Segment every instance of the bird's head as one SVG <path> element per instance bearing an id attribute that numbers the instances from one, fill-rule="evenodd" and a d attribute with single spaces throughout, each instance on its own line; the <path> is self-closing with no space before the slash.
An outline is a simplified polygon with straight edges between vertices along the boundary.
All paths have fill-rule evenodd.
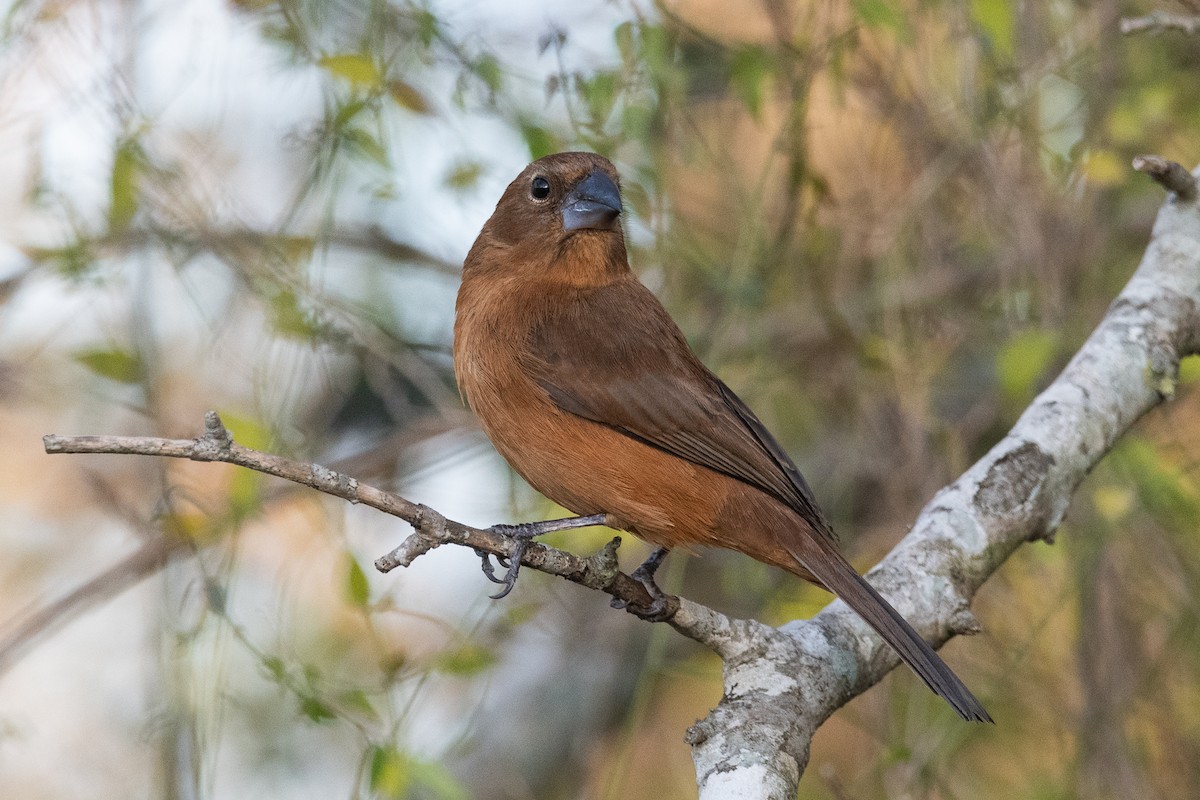
<path id="1" fill-rule="evenodd" d="M 529 164 L 507 188 L 471 252 L 499 247 L 505 251 L 505 261 L 514 269 L 553 270 L 574 282 L 583 283 L 599 279 L 600 274 L 628 269 L 620 217 L 622 208 L 618 176 L 611 162 L 596 153 L 567 152 L 548 156 Z M 468 256 L 467 268 L 471 269 L 473 259 Z"/>

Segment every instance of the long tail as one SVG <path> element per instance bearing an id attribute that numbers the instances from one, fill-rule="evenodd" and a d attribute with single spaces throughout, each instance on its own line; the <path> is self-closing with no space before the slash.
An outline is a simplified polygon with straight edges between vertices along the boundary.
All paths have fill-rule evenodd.
<path id="1" fill-rule="evenodd" d="M 800 565 L 845 602 L 871 626 L 899 655 L 904 662 L 938 695 L 943 698 L 967 721 L 994 722 L 987 711 L 954 672 L 898 612 L 849 564 L 832 543 L 813 537 L 805 542 L 805 548 L 816 551 L 808 558 L 788 548 Z"/>

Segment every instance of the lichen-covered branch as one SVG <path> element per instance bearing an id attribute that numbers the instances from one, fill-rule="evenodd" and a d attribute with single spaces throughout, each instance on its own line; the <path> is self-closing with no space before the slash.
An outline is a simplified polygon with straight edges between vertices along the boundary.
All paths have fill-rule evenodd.
<path id="1" fill-rule="evenodd" d="M 1174 394 L 1180 358 L 1200 351 L 1200 206 L 1176 171 L 1184 168 L 1165 162 L 1155 171 L 1168 177 L 1173 194 L 1161 208 L 1142 262 L 1103 320 L 1057 379 L 1032 403 L 1005 438 L 955 482 L 941 490 L 922 511 L 909 534 L 869 575 L 870 580 L 927 639 L 940 645 L 953 635 L 979 629 L 968 605 L 978 588 L 1023 542 L 1050 538 L 1066 512 L 1073 493 L 1083 478 L 1143 414 Z M 813 733 L 837 708 L 881 679 L 898 662 L 894 654 L 846 604 L 836 601 L 811 620 L 790 623 L 776 630 L 764 626 L 720 627 L 682 607 L 674 626 L 704 629 L 708 638 L 723 641 L 725 694 L 720 704 L 689 732 L 702 800 L 725 798 L 792 798 L 806 762 Z"/>

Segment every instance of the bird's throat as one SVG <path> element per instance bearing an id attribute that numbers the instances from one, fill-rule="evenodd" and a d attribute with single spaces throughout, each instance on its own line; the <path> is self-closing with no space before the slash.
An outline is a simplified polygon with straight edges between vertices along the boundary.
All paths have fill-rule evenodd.
<path id="1" fill-rule="evenodd" d="M 619 231 L 606 231 L 584 230 L 563 238 L 551 264 L 548 277 L 556 282 L 577 287 L 597 287 L 607 285 L 627 274 L 630 270 L 623 237 Z"/>

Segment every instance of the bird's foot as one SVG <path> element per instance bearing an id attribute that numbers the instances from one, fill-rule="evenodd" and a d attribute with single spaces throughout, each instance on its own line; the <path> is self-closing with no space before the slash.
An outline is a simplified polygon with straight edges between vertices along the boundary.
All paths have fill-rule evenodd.
<path id="1" fill-rule="evenodd" d="M 670 549 L 663 547 L 659 547 L 638 567 L 629 575 L 645 588 L 651 599 L 651 604 L 643 609 L 639 608 L 635 612 L 637 616 L 652 622 L 661 622 L 666 620 L 668 616 L 668 597 L 655 582 L 654 577 Z M 614 608 L 624 609 L 628 607 L 628 602 L 618 598 L 613 598 L 610 605 Z"/>
<path id="2" fill-rule="evenodd" d="M 500 599 L 508 595 L 515 585 L 523 558 L 534 537 L 556 531 L 605 524 L 606 514 L 594 515 L 516 524 L 499 524 L 491 526 L 486 530 L 509 538 L 512 544 L 509 554 L 505 556 L 496 556 L 497 563 L 508 571 L 503 578 L 497 577 L 488 552 L 478 549 L 474 552 L 482 559 L 481 569 L 487 579 L 504 587 L 496 594 L 489 597 L 493 599 Z"/>

